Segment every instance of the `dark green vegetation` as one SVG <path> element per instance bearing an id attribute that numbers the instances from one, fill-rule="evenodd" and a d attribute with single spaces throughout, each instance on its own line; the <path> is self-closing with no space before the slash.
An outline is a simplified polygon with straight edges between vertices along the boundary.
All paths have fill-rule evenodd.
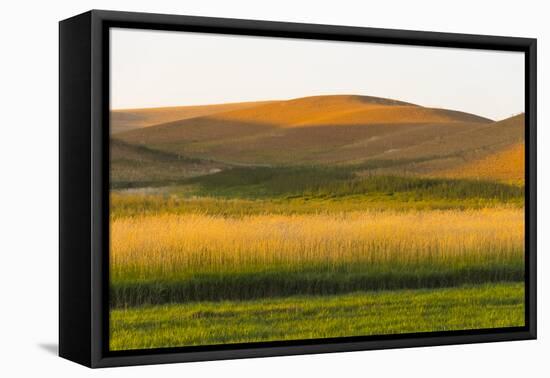
<path id="1" fill-rule="evenodd" d="M 115 307 L 123 307 L 156 304 L 177 303 L 185 303 L 189 301 L 220 300 L 247 300 L 298 295 L 330 295 L 360 291 L 409 289 L 420 288 L 441 288 L 461 285 L 524 280 L 524 265 L 519 252 L 510 256 L 493 258 L 494 262 L 475 265 L 464 261 L 461 265 L 449 262 L 425 261 L 409 264 L 375 265 L 363 263 L 336 267 L 329 264 L 319 266 L 311 265 L 306 269 L 271 266 L 267 269 L 246 267 L 251 271 L 215 273 L 187 274 L 180 272 L 168 272 L 161 274 L 162 280 L 142 278 L 137 274 L 126 271 L 123 277 L 113 277 L 110 291 L 111 305 Z"/>
<path id="2" fill-rule="evenodd" d="M 280 299 L 266 299 L 254 301 L 196 302 L 157 306 L 149 306 L 111 310 L 111 350 L 119 350 L 217 344 L 355 336 L 492 328 L 522 326 L 524 322 L 524 285 L 520 283 L 508 283 L 433 290 L 416 290 L 365 292 L 335 296 L 312 297 L 296 296 Z"/>
<path id="3" fill-rule="evenodd" d="M 399 201 L 418 201 L 443 199 L 448 200 L 463 200 L 472 199 L 521 202 L 524 195 L 522 187 L 488 181 L 444 179 L 379 175 L 356 176 L 365 167 L 359 166 L 310 167 L 246 168 L 233 168 L 215 174 L 197 177 L 186 181 L 191 184 L 197 184 L 198 188 L 197 194 L 204 196 L 217 196 L 229 198 L 240 198 L 255 199 L 283 197 L 287 199 L 298 198 L 319 198 L 326 199 L 360 195 L 370 196 L 375 198 L 394 197 Z"/>

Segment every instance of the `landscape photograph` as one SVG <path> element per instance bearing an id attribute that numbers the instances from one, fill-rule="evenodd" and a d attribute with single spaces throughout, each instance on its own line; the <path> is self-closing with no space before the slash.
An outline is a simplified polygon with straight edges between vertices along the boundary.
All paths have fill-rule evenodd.
<path id="1" fill-rule="evenodd" d="M 109 323 L 109 349 L 113 351 L 355 337 L 520 327 L 525 326 L 525 176 L 524 53 L 187 33 L 147 31 L 111 28 Z"/>

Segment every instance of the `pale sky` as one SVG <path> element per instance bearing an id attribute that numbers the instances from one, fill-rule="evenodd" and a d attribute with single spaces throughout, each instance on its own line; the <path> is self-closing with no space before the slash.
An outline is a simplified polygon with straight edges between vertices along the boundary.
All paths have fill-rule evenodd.
<path id="1" fill-rule="evenodd" d="M 524 55 L 520 52 L 513 52 L 340 42 L 159 31 L 113 28 L 111 34 L 111 109 L 211 104 L 250 101 L 288 99 L 315 95 L 350 94 L 384 97 L 413 103 L 424 106 L 459 110 L 499 120 L 524 111 Z"/>

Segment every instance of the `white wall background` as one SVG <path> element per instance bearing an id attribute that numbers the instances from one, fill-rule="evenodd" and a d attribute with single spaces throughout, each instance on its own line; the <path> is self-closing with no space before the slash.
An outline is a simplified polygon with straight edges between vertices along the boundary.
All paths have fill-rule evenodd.
<path id="1" fill-rule="evenodd" d="M 80 377 L 89 376 L 120 377 L 288 377 L 305 376 L 328 377 L 340 376 L 403 377 L 541 377 L 550 374 L 550 336 L 548 291 L 550 268 L 546 253 L 550 247 L 545 214 L 549 213 L 550 202 L 544 195 L 550 184 L 545 164 L 550 164 L 550 130 L 547 126 L 550 115 L 548 106 L 550 33 L 547 2 L 534 0 L 494 1 L 465 0 L 448 2 L 438 0 L 346 1 L 255 0 L 176 0 L 158 1 L 134 0 L 22 1 L 3 3 L 1 29 L 0 89 L 3 96 L 0 123 L 0 219 L 2 223 L 0 238 L 0 375 L 6 377 L 31 376 Z M 58 58 L 58 21 L 92 8 L 346 25 L 534 37 L 539 39 L 538 121 L 539 147 L 539 340 L 532 341 L 301 356 L 109 369 L 92 371 L 55 356 L 57 340 L 58 156 L 57 100 Z"/>

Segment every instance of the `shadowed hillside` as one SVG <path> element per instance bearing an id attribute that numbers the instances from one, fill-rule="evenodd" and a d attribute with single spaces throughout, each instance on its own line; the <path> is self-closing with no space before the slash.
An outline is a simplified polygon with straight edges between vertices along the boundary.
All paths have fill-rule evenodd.
<path id="1" fill-rule="evenodd" d="M 111 161 L 111 187 L 129 187 L 136 186 L 155 185 L 180 180 L 185 178 L 217 172 L 224 168 L 224 164 L 217 163 L 201 159 L 188 158 L 165 152 L 152 150 L 146 147 L 130 145 L 119 140 L 112 139 L 110 147 Z"/>
<path id="2" fill-rule="evenodd" d="M 524 113 L 510 118 L 489 124 L 482 125 L 478 124 L 462 125 L 453 132 L 444 132 L 432 138 L 419 138 L 417 143 L 405 148 L 394 149 L 374 157 L 374 159 L 382 159 L 401 160 L 416 159 L 421 156 L 432 157 L 422 162 L 406 167 L 408 173 L 415 173 L 439 175 L 443 172 L 450 178 L 454 169 L 505 150 L 511 146 L 519 143 L 523 143 L 525 135 L 525 120 Z M 477 176 L 464 174 L 458 177 L 474 178 Z"/>

